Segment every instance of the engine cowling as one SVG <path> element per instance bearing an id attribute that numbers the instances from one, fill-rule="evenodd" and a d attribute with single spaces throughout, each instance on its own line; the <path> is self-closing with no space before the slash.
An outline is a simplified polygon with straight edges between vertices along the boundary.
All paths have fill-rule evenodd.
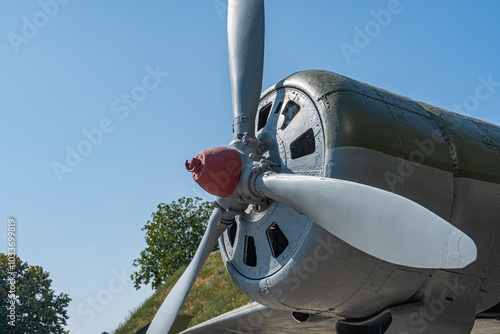
<path id="1" fill-rule="evenodd" d="M 486 293 L 477 311 L 491 307 L 500 300 L 500 292 L 495 286 L 496 277 L 500 276 L 499 257 L 500 234 L 487 232 L 496 228 L 500 213 L 497 205 L 500 201 L 500 170 L 494 166 L 499 165 L 500 127 L 477 121 L 367 85 L 331 72 L 307 71 L 293 74 L 262 93 L 256 119 L 256 134 L 262 145 L 264 157 L 278 164 L 276 172 L 312 175 L 343 179 L 372 186 L 402 195 L 424 206 L 472 237 L 478 245 L 478 259 L 464 269 L 448 271 L 460 275 L 477 275 L 482 280 L 481 293 Z M 424 297 L 423 284 L 433 271 L 399 266 L 378 260 L 350 246 L 328 233 L 301 214 L 281 204 L 250 206 L 245 215 L 220 238 L 221 249 L 228 271 L 242 291 L 258 302 L 274 308 L 315 313 L 332 313 L 349 318 L 365 318 L 387 307 Z"/>
<path id="2" fill-rule="evenodd" d="M 236 222 L 220 239 L 220 246 L 228 271 L 240 289 L 253 299 L 270 307 L 287 310 L 302 310 L 313 313 L 334 313 L 347 317 L 365 317 L 372 314 L 379 308 L 406 301 L 416 292 L 427 275 L 425 271 L 411 270 L 380 261 L 350 246 L 328 233 L 305 216 L 283 204 L 270 202 L 266 204 L 250 206 L 245 215 L 238 218 Z M 262 143 L 263 156 L 277 164 L 276 172 L 332 177 L 338 173 L 328 140 L 337 132 L 340 120 L 332 106 L 319 101 L 303 87 L 307 86 L 316 87 L 311 81 L 301 85 L 286 83 L 305 79 L 291 77 L 263 93 L 258 110 L 255 129 L 257 137 Z M 395 286 L 403 279 L 411 284 Z M 310 79 L 304 73 L 296 75 Z M 336 89 L 335 85 L 329 85 L 332 90 Z M 331 74 L 336 79 L 344 78 Z M 316 78 L 317 73 L 310 73 Z"/>

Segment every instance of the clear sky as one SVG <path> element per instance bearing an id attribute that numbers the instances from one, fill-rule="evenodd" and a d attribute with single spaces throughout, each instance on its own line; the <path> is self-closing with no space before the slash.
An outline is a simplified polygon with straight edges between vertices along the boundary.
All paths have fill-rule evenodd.
<path id="1" fill-rule="evenodd" d="M 184 196 L 204 195 L 184 169 L 184 161 L 205 148 L 227 144 L 231 139 L 231 109 L 226 34 L 226 0 L 152 1 L 3 0 L 0 5 L 0 111 L 1 115 L 0 166 L 0 251 L 6 252 L 7 219 L 15 216 L 18 227 L 18 255 L 31 265 L 40 265 L 49 272 L 56 292 L 67 292 L 72 299 L 69 309 L 71 333 L 99 333 L 113 330 L 127 314 L 151 293 L 149 287 L 136 291 L 128 277 L 133 271 L 131 264 L 145 246 L 142 227 L 160 202 L 170 202 Z M 415 99 L 500 124 L 500 1 L 397 1 L 267 0 L 266 5 L 266 49 L 263 87 L 268 87 L 289 74 L 306 69 L 322 69 L 336 72 Z"/>

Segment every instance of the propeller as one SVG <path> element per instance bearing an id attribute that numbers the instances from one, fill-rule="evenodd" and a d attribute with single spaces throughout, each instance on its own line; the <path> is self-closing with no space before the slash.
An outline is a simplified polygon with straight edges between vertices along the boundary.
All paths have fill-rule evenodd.
<path id="1" fill-rule="evenodd" d="M 233 123 L 235 136 L 246 133 L 251 137 L 254 137 L 254 121 L 259 102 L 262 85 L 264 54 L 264 33 L 265 29 L 264 6 L 263 0 L 229 0 L 228 7 L 228 43 L 229 63 L 233 109 Z"/>
<path id="2" fill-rule="evenodd" d="M 207 229 L 193 260 L 162 304 L 148 330 L 147 334 L 164 334 L 168 333 L 194 281 L 218 238 L 234 221 L 235 216 L 243 213 L 248 205 L 262 203 L 268 198 L 287 205 L 303 214 L 330 233 L 354 247 L 382 260 L 409 267 L 450 269 L 464 267 L 476 259 L 477 249 L 473 240 L 451 224 L 424 207 L 402 196 L 373 187 L 349 181 L 320 177 L 272 173 L 273 163 L 262 159 L 258 141 L 255 137 L 255 123 L 262 83 L 264 44 L 264 0 L 228 0 L 228 46 L 233 108 L 233 124 L 234 138 L 228 147 L 218 147 L 201 152 L 186 165 L 196 182 L 208 192 L 218 197 L 216 207 L 208 223 Z"/>
<path id="3" fill-rule="evenodd" d="M 258 147 L 243 144 L 243 139 L 247 143 L 254 143 L 254 122 L 262 86 L 264 47 L 264 5 L 263 0 L 228 0 L 228 48 L 233 107 L 233 130 L 236 135 L 232 145 L 248 152 L 258 152 Z M 164 301 L 147 330 L 147 334 L 167 334 L 170 330 L 184 301 L 200 270 L 221 234 L 231 225 L 238 208 L 242 209 L 246 206 L 235 202 L 226 204 L 234 210 L 224 210 L 221 206 L 217 205 L 207 225 L 207 229 L 196 253 L 190 264 Z M 238 151 L 228 148 L 221 148 L 213 153 L 201 154 L 185 165 L 198 182 L 208 188 L 210 193 L 226 197 L 225 190 L 236 187 L 240 175 L 241 163 Z M 213 169 L 220 169 L 221 163 L 226 166 L 231 166 L 234 162 L 233 172 L 227 171 L 220 177 L 221 170 L 210 173 L 204 164 L 209 163 Z M 219 176 L 214 182 L 209 179 L 203 183 L 207 174 Z M 225 206 L 224 200 L 220 198 L 217 202 Z M 230 179 L 229 184 L 225 181 L 224 177 Z"/>
<path id="4" fill-rule="evenodd" d="M 343 241 L 375 257 L 391 263 L 418 268 L 463 268 L 476 259 L 477 251 L 473 240 L 448 222 L 424 207 L 402 196 L 377 188 L 353 182 L 337 179 L 298 175 L 272 173 L 274 174 L 261 174 L 256 181 L 257 191 L 268 197 L 285 204 L 307 216 L 317 224 Z"/>
<path id="5" fill-rule="evenodd" d="M 214 246 L 220 236 L 230 225 L 221 220 L 224 212 L 217 206 L 213 212 L 208 222 L 206 231 L 196 252 L 191 262 L 180 278 L 165 299 L 160 308 L 157 312 L 147 331 L 148 334 L 164 334 L 168 333 L 175 320 L 180 309 L 196 278 Z"/>

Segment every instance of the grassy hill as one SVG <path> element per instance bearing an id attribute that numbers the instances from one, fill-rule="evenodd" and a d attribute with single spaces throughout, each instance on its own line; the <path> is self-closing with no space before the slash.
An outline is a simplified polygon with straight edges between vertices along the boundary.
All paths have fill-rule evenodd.
<path id="1" fill-rule="evenodd" d="M 250 299 L 240 291 L 231 279 L 225 268 L 219 251 L 211 254 L 201 271 L 185 301 L 180 313 L 194 316 L 190 324 L 192 326 L 249 303 Z M 143 327 L 151 321 L 165 298 L 181 275 L 186 267 L 183 267 L 171 276 L 167 280 L 154 294 L 128 315 L 124 322 L 119 325 L 113 334 L 131 334 Z"/>

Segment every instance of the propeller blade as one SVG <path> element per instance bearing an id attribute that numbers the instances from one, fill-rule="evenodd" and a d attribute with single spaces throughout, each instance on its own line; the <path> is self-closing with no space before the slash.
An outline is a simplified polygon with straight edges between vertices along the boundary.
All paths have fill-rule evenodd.
<path id="1" fill-rule="evenodd" d="M 197 251 L 190 264 L 175 285 L 166 298 L 156 314 L 147 331 L 147 334 L 164 334 L 168 333 L 175 320 L 182 305 L 196 278 L 218 239 L 220 235 L 230 226 L 226 224 L 218 224 L 222 216 L 222 210 L 215 208 L 208 222 L 206 231 L 204 235 Z"/>
<path id="2" fill-rule="evenodd" d="M 263 0 L 229 0 L 228 7 L 228 47 L 233 109 L 233 123 L 235 136 L 247 132 L 251 138 L 255 137 L 254 130 L 255 117 L 259 102 L 262 84 L 264 53 L 264 33 L 265 29 L 264 14 L 264 5 Z"/>
<path id="3" fill-rule="evenodd" d="M 404 266 L 420 268 L 463 268 L 476 259 L 477 251 L 474 241 L 468 236 L 448 222 L 422 206 L 402 196 L 373 187 L 353 182 L 336 179 L 287 174 L 264 174 L 257 178 L 256 189 L 266 196 L 289 206 L 307 216 L 317 224 L 343 241 L 360 250 L 382 260 Z"/>

